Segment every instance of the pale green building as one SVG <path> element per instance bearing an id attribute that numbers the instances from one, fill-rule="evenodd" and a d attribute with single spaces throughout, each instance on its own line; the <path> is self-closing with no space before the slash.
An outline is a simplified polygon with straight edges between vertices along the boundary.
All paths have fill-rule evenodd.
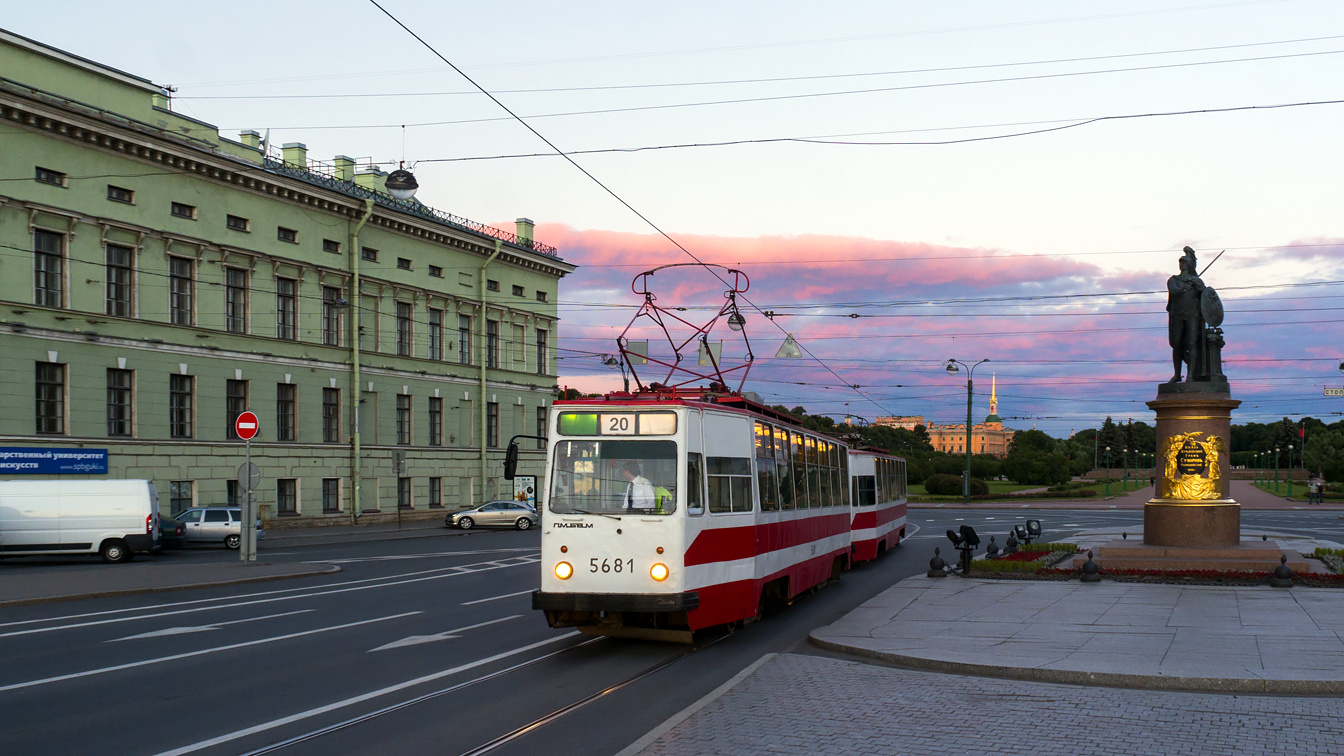
<path id="1" fill-rule="evenodd" d="M 244 131 L 236 142 L 207 124 L 171 111 L 164 90 L 146 80 L 0 30 L 0 352 L 0 478 L 45 477 L 53 468 L 19 461 L 79 449 L 92 464 L 67 473 L 78 477 L 149 478 L 157 482 L 164 512 L 237 501 L 245 444 L 233 434 L 235 418 L 246 409 L 258 415 L 260 431 L 250 451 L 263 476 L 256 493 L 268 526 L 312 525 L 442 516 L 440 508 L 514 494 L 512 484 L 501 480 L 503 448 L 513 434 L 545 434 L 546 410 L 555 392 L 558 280 L 576 268 L 532 237 L 532 222 L 521 218 L 513 234 L 389 196 L 382 171 L 342 156 L 318 163 L 297 142 L 266 154 L 259 133 Z M 540 476 L 544 455 L 529 441 L 520 472 Z"/>

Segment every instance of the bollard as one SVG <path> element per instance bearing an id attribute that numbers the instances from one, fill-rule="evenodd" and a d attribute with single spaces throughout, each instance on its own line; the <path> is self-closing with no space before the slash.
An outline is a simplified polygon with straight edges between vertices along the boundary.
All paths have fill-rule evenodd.
<path id="1" fill-rule="evenodd" d="M 1290 588 L 1293 586 L 1293 578 L 1295 573 L 1286 564 L 1287 559 L 1286 554 L 1281 555 L 1280 565 L 1276 567 L 1270 580 L 1271 587 Z"/>
<path id="2" fill-rule="evenodd" d="M 986 548 L 986 556 L 991 559 L 995 559 L 998 558 L 1000 547 L 996 544 L 994 536 L 991 536 L 987 547 Z"/>
<path id="3" fill-rule="evenodd" d="M 925 576 L 932 578 L 941 578 L 947 576 L 946 569 L 946 562 L 941 557 L 939 548 L 935 546 L 935 555 L 929 562 L 929 569 Z"/>
<path id="4" fill-rule="evenodd" d="M 1100 582 L 1099 567 L 1093 560 L 1093 553 L 1090 549 L 1087 553 L 1087 560 L 1082 567 L 1081 583 L 1096 583 Z"/>

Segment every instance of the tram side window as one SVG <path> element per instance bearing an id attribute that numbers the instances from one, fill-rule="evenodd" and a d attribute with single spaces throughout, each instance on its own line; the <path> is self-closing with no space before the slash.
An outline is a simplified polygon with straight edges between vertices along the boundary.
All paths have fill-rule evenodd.
<path id="1" fill-rule="evenodd" d="M 787 431 L 779 428 L 773 428 L 776 475 L 779 489 L 780 509 L 789 510 L 795 509 L 795 497 L 792 473 L 789 435 Z"/>
<path id="2" fill-rule="evenodd" d="M 833 462 L 833 446 L 830 442 L 822 441 L 819 444 L 819 470 L 821 477 L 822 506 L 827 507 L 833 506 L 837 503 L 838 497 L 834 491 L 835 474 Z"/>
<path id="3" fill-rule="evenodd" d="M 776 477 L 771 427 L 762 423 L 755 423 L 756 441 L 756 458 L 758 473 L 758 485 L 762 511 L 776 511 L 780 508 L 778 493 L 776 489 Z"/>
<path id="4" fill-rule="evenodd" d="M 828 444 L 829 449 L 831 484 L 831 506 L 840 506 L 843 501 L 843 496 L 840 490 L 843 488 L 839 461 L 844 451 L 836 444 Z"/>
<path id="5" fill-rule="evenodd" d="M 750 460 L 746 458 L 720 457 L 707 457 L 707 464 L 709 509 L 711 513 L 732 513 L 749 512 L 753 511 Z"/>
<path id="6" fill-rule="evenodd" d="M 822 498 L 821 483 L 817 457 L 817 439 L 810 437 L 805 437 L 806 447 L 807 474 L 808 492 L 808 508 L 819 508 L 822 504 Z"/>
<path id="7" fill-rule="evenodd" d="M 859 506 L 873 506 L 876 502 L 875 476 L 857 476 L 855 479 L 855 503 Z"/>
<path id="8" fill-rule="evenodd" d="M 704 481 L 702 457 L 700 453 L 687 452 L 687 470 L 686 493 L 687 511 L 689 515 L 696 516 L 703 514 L 703 497 Z"/>
<path id="9" fill-rule="evenodd" d="M 898 463 L 898 498 L 903 500 L 907 498 L 907 485 L 906 462 L 903 460 Z"/>
<path id="10" fill-rule="evenodd" d="M 849 508 L 851 502 L 850 497 L 850 488 L 847 482 L 849 480 L 848 457 L 848 449 L 842 448 L 838 450 L 839 455 L 840 471 L 841 475 L 840 480 L 840 486 L 842 493 L 842 505 Z"/>
<path id="11" fill-rule="evenodd" d="M 794 431 L 791 435 L 792 447 L 792 464 L 795 502 L 798 509 L 806 509 L 809 505 L 807 478 L 806 449 L 804 436 L 800 433 Z"/>

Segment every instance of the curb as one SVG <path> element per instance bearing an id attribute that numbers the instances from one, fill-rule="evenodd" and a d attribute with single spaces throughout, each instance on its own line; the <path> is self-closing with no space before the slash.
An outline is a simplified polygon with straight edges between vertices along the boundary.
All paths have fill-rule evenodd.
<path id="1" fill-rule="evenodd" d="M 850 646 L 818 637 L 815 633 L 809 633 L 809 642 L 818 648 L 858 658 L 875 660 L 903 667 L 950 674 L 1020 680 L 1032 682 L 1168 691 L 1276 695 L 1336 695 L 1344 693 L 1344 680 L 1280 680 L 1257 678 L 1215 678 L 1109 673 L 945 661 Z"/>
<path id="2" fill-rule="evenodd" d="M 24 599 L 0 600 L 0 607 L 33 605 L 78 600 L 166 592 L 199 588 L 251 583 L 269 582 L 288 579 L 330 574 L 341 572 L 339 565 L 328 565 L 323 568 L 299 573 L 213 581 L 167 586 L 149 586 L 130 589 L 111 590 L 78 594 L 68 594 Z"/>

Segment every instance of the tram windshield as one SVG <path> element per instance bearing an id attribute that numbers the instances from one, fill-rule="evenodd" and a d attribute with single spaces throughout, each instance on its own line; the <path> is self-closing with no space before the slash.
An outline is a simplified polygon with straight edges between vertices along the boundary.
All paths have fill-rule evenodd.
<path id="1" fill-rule="evenodd" d="M 677 456 L 676 442 L 667 440 L 564 440 L 555 445 L 549 508 L 555 514 L 650 515 L 670 515 L 676 510 Z"/>

